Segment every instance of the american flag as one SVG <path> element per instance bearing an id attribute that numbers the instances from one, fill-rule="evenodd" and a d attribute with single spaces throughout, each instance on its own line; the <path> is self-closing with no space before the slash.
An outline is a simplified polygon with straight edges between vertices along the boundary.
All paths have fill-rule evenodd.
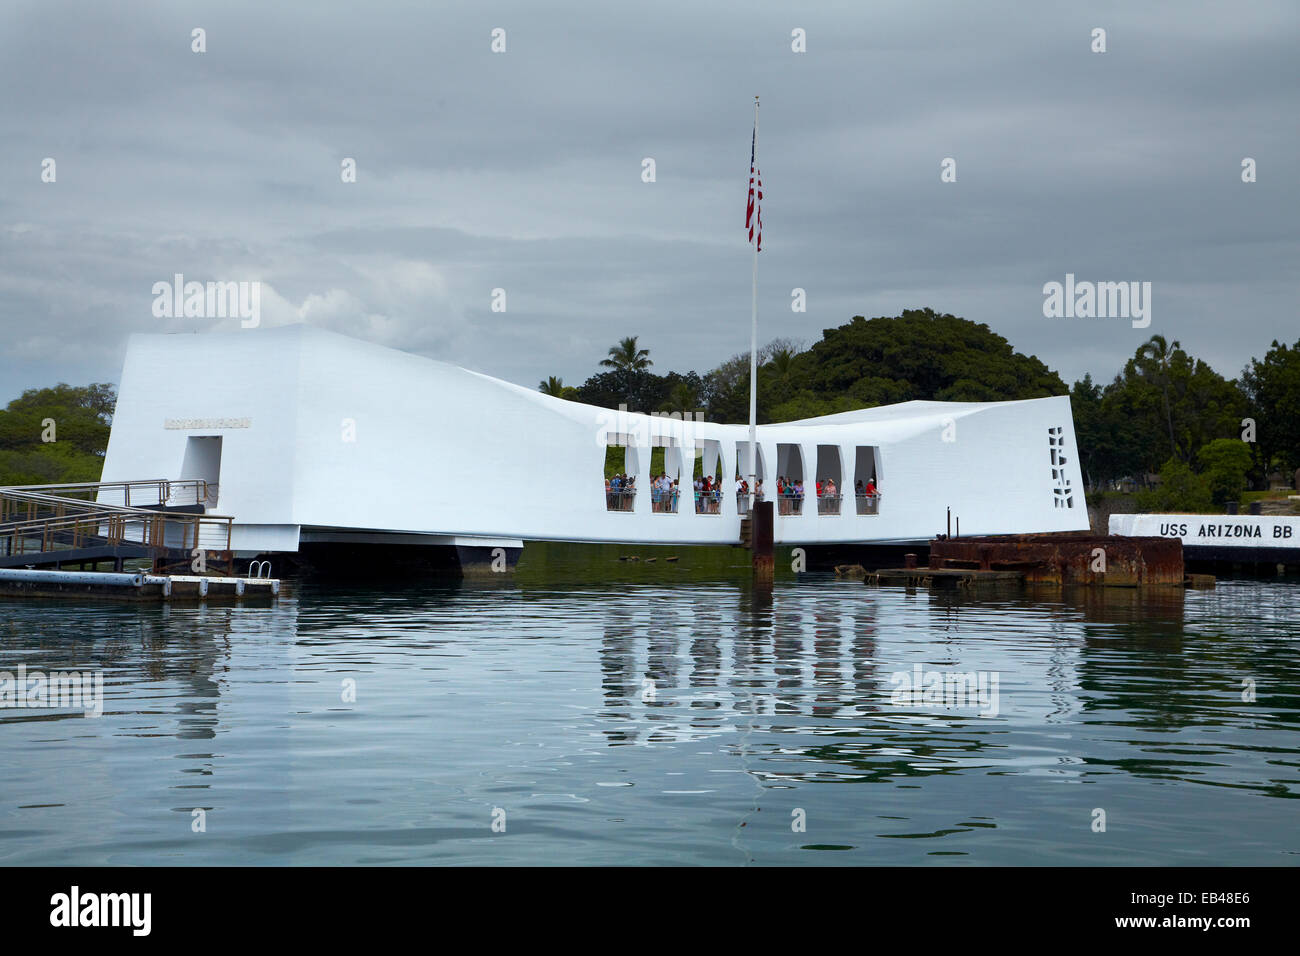
<path id="1" fill-rule="evenodd" d="M 761 252 L 761 206 L 762 194 L 761 173 L 755 164 L 756 127 L 751 142 L 751 164 L 747 207 L 746 226 L 749 242 L 756 242 L 756 250 Z"/>

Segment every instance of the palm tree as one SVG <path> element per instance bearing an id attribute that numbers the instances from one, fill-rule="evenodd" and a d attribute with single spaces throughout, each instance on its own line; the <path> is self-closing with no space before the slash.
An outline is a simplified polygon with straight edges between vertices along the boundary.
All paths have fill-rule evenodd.
<path id="1" fill-rule="evenodd" d="M 698 398 L 696 391 L 688 382 L 677 382 L 672 388 L 667 400 L 660 406 L 660 411 L 679 412 L 684 416 L 697 410 Z"/>
<path id="2" fill-rule="evenodd" d="M 638 337 L 632 336 L 620 340 L 618 344 L 608 350 L 609 357 L 600 362 L 600 366 L 626 371 L 641 371 L 654 364 L 649 358 L 649 350 L 637 348 Z"/>
<path id="3" fill-rule="evenodd" d="M 770 360 L 770 364 L 778 380 L 783 383 L 787 382 L 791 373 L 796 352 L 789 348 L 780 348 L 773 353 Z"/>
<path id="4" fill-rule="evenodd" d="M 1138 349 L 1138 356 L 1143 360 L 1155 363 L 1159 371 L 1153 378 L 1162 391 L 1171 446 L 1171 456 L 1177 458 L 1178 454 L 1174 434 L 1169 392 L 1170 384 L 1170 365 L 1175 353 L 1180 347 L 1179 341 L 1175 340 L 1168 344 L 1162 335 L 1154 335 Z"/>
<path id="5" fill-rule="evenodd" d="M 539 383 L 539 391 L 547 395 L 559 398 L 563 398 L 566 390 L 561 377 L 549 376 L 547 380 L 544 380 Z"/>

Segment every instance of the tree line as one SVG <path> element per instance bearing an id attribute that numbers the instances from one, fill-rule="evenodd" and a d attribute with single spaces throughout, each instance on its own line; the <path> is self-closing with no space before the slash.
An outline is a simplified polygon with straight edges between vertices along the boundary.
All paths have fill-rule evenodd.
<path id="1" fill-rule="evenodd" d="M 100 480 L 116 398 L 116 388 L 107 382 L 75 387 L 62 383 L 52 387 L 26 390 L 0 411 L 0 485 L 57 484 Z"/>
<path id="2" fill-rule="evenodd" d="M 1263 487 L 1274 470 L 1289 476 L 1300 464 L 1300 344 L 1272 343 L 1261 358 L 1252 358 L 1235 378 L 1227 378 L 1173 340 L 1157 335 L 1142 343 L 1109 382 L 1095 381 L 1090 374 L 1067 388 L 1062 379 L 1035 356 L 1021 354 L 986 325 L 927 309 L 868 319 L 857 315 L 810 346 L 787 338 L 772 340 L 759 351 L 758 422 L 788 421 L 913 400 L 994 401 L 1070 395 L 1083 477 L 1090 490 L 1107 488 L 1125 477 L 1150 486 L 1149 475 L 1162 476 L 1141 504 L 1153 510 L 1207 510 L 1237 498 L 1248 485 Z M 0 484 L 48 484 L 99 479 L 116 399 L 113 384 L 60 385 L 26 391 L 0 412 Z M 701 414 L 709 421 L 744 424 L 749 417 L 750 354 L 738 353 L 707 372 L 656 372 L 649 351 L 632 335 L 610 348 L 599 369 L 577 387 L 552 376 L 538 385 L 545 394 L 607 408 Z"/>
<path id="3" fill-rule="evenodd" d="M 850 323 L 828 330 L 809 349 L 790 339 L 773 340 L 759 351 L 757 418 L 760 423 L 781 422 L 912 400 L 995 401 L 1070 395 L 1083 476 L 1090 490 L 1104 489 L 1125 478 L 1167 489 L 1163 498 L 1154 487 L 1146 499 L 1152 507 L 1194 507 L 1202 511 L 1235 499 L 1247 485 L 1264 486 L 1273 470 L 1288 475 L 1300 465 L 1300 340 L 1292 346 L 1274 341 L 1261 359 L 1254 358 L 1231 380 L 1182 348 L 1180 342 L 1157 335 L 1142 343 L 1112 380 L 1103 384 L 1088 375 L 1067 388 L 1062 379 L 1035 356 L 1021 354 L 986 325 L 923 308 L 892 317 L 853 317 Z M 579 386 L 567 386 L 554 375 L 538 385 L 545 394 L 605 407 L 626 404 L 631 411 L 703 412 L 707 420 L 726 423 L 748 422 L 750 356 L 741 352 L 706 373 L 654 372 L 649 352 L 634 335 L 610 348 L 600 370 Z"/>

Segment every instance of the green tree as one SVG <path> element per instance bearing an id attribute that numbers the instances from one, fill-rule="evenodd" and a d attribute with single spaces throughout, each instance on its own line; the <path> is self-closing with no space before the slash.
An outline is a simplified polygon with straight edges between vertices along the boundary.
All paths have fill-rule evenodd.
<path id="1" fill-rule="evenodd" d="M 1068 391 L 1059 377 L 1036 358 L 1015 352 L 1007 341 L 984 325 L 928 309 L 906 311 L 899 316 L 868 319 L 858 315 L 845 325 L 825 330 L 821 339 L 805 352 L 784 339 L 768 345 L 760 357 L 758 421 L 762 422 L 789 420 L 788 416 L 815 415 L 919 399 L 947 401 L 994 401 L 1062 395 Z M 741 352 L 706 376 L 708 405 L 712 420 L 739 423 L 748 421 L 749 355 Z"/>
<path id="2" fill-rule="evenodd" d="M 794 363 L 797 352 L 789 347 L 782 347 L 773 353 L 768 364 L 778 382 L 788 382 L 794 367 Z"/>
<path id="3" fill-rule="evenodd" d="M 104 383 L 76 387 L 61 383 L 53 387 L 27 390 L 0 412 L 0 485 L 47 484 L 99 480 L 116 400 L 114 386 Z"/>
<path id="4" fill-rule="evenodd" d="M 649 358 L 649 350 L 638 348 L 638 337 L 634 336 L 621 339 L 618 344 L 608 350 L 609 357 L 600 362 L 600 366 L 622 371 L 644 371 L 654 364 Z"/>
<path id="5" fill-rule="evenodd" d="M 773 422 L 795 421 L 840 413 L 869 407 L 866 403 L 850 395 L 843 395 L 820 398 L 807 391 L 802 391 L 786 401 L 772 408 L 767 419 Z"/>
<path id="6" fill-rule="evenodd" d="M 734 423 L 747 423 L 749 414 L 750 366 L 751 354 L 747 351 L 734 355 L 724 363 L 704 375 L 701 382 L 700 398 L 707 408 L 710 421 Z M 765 399 L 770 397 L 764 373 L 774 354 L 781 351 L 790 351 L 797 356 L 797 344 L 788 339 L 776 339 L 759 348 L 757 358 L 759 369 L 758 422 L 770 421 L 765 412 Z"/>
<path id="7" fill-rule="evenodd" d="M 1170 453 L 1190 464 L 1201 447 L 1209 441 L 1238 434 L 1246 400 L 1238 385 L 1215 372 L 1207 363 L 1186 353 L 1176 342 L 1169 344 L 1159 337 L 1140 346 L 1114 381 L 1103 390 L 1099 414 L 1089 444 L 1096 438 L 1102 479 L 1154 472 Z M 1081 447 L 1081 456 L 1090 454 Z"/>
<path id="8" fill-rule="evenodd" d="M 677 381 L 671 386 L 666 399 L 659 407 L 658 411 L 692 414 L 699 409 L 699 403 L 698 388 L 688 381 Z"/>
<path id="9" fill-rule="evenodd" d="M 1204 445 L 1198 452 L 1198 459 L 1214 504 L 1221 506 L 1230 501 L 1239 501 L 1241 494 L 1246 488 L 1246 476 L 1252 465 L 1252 456 L 1247 444 L 1238 439 L 1217 439 Z"/>
<path id="10" fill-rule="evenodd" d="M 549 376 L 546 380 L 542 380 L 539 384 L 539 391 L 549 396 L 566 399 L 571 399 L 575 397 L 578 389 L 574 387 L 564 385 L 561 377 Z"/>
<path id="11" fill-rule="evenodd" d="M 1247 400 L 1247 415 L 1255 420 L 1256 443 L 1253 447 L 1257 469 L 1261 476 L 1274 466 L 1289 472 L 1300 467 L 1300 339 L 1291 348 L 1274 340 L 1262 360 L 1252 359 L 1241 375 L 1242 388 Z"/>
<path id="12" fill-rule="evenodd" d="M 1195 474 L 1187 463 L 1176 457 L 1166 461 L 1159 471 L 1160 482 L 1157 487 L 1140 491 L 1135 497 L 1138 510 L 1159 513 L 1206 513 L 1214 510 L 1208 483 L 1204 477 Z"/>
<path id="13" fill-rule="evenodd" d="M 1015 352 L 1007 341 L 984 325 L 925 309 L 904 311 L 900 316 L 866 319 L 858 315 L 847 325 L 824 331 L 822 340 L 813 345 L 796 368 L 796 384 L 820 395 L 852 394 L 864 402 L 878 394 L 896 401 L 923 399 L 946 401 L 978 401 L 1024 399 L 1067 394 L 1063 381 L 1036 358 Z"/>
<path id="14" fill-rule="evenodd" d="M 1170 365 L 1180 347 L 1180 343 L 1176 340 L 1169 344 L 1163 336 L 1154 335 L 1139 348 L 1135 360 L 1142 374 L 1155 384 L 1160 390 L 1163 396 L 1165 413 L 1168 426 L 1171 456 L 1179 454 L 1174 435 L 1171 403 L 1170 402 Z"/>
<path id="15" fill-rule="evenodd" d="M 1111 471 L 1113 454 L 1110 445 L 1111 435 L 1106 423 L 1103 408 L 1103 389 L 1093 382 L 1090 374 L 1085 374 L 1085 378 L 1074 383 L 1070 391 L 1072 413 L 1082 473 L 1088 488 L 1096 488 L 1105 478 L 1118 477 Z"/>

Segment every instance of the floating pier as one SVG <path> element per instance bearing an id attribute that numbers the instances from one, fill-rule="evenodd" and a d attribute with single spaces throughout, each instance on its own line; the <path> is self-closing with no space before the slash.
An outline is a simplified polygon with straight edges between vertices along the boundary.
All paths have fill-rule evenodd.
<path id="1" fill-rule="evenodd" d="M 195 600 L 206 601 L 235 601 L 251 598 L 271 599 L 279 596 L 280 579 L 210 575 L 158 575 L 147 573 L 80 572 L 38 569 L 0 569 L 0 596 L 64 598 L 148 602 Z"/>

